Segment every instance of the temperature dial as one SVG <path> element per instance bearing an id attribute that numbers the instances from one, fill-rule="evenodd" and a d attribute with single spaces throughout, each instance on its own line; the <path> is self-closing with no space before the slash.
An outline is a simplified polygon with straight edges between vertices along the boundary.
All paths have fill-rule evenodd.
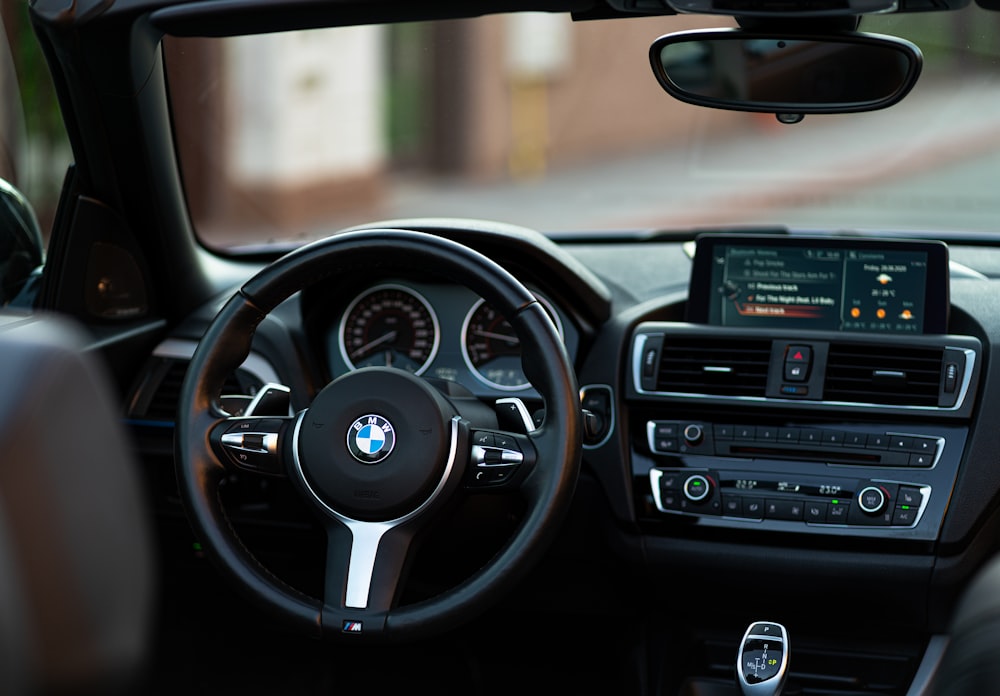
<path id="1" fill-rule="evenodd" d="M 689 476 L 685 481 L 683 487 L 683 491 L 686 498 L 691 501 L 696 503 L 701 502 L 707 499 L 711 493 L 712 489 L 711 480 L 705 476 L 700 474 Z"/>
<path id="2" fill-rule="evenodd" d="M 858 503 L 862 511 L 870 515 L 874 515 L 882 511 L 885 507 L 887 503 L 887 496 L 884 490 L 878 487 L 873 486 L 869 486 L 858 492 Z"/>

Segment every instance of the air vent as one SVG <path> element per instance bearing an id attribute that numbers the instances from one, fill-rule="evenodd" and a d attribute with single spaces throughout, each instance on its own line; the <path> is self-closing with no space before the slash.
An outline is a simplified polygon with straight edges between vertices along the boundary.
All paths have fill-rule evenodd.
<path id="1" fill-rule="evenodd" d="M 669 337 L 664 339 L 657 382 L 657 391 L 712 395 L 764 397 L 766 391 L 771 349 L 771 341 L 754 340 L 731 342 L 698 338 Z"/>
<path id="2" fill-rule="evenodd" d="M 149 371 L 149 375 L 138 398 L 134 402 L 130 417 L 151 421 L 174 422 L 183 382 L 188 366 L 188 361 L 176 359 L 157 359 Z M 245 370 L 239 369 L 226 380 L 222 393 L 252 395 L 262 386 L 261 381 Z"/>
<path id="3" fill-rule="evenodd" d="M 827 401 L 934 407 L 939 404 L 943 350 L 934 348 L 849 344 L 831 344 L 828 356 L 823 398 Z"/>

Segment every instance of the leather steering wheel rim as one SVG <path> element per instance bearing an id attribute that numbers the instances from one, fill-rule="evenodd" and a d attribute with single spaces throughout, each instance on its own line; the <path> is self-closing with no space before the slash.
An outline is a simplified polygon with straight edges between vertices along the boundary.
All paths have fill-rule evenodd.
<path id="1" fill-rule="evenodd" d="M 410 641 L 452 628 L 485 610 L 517 582 L 546 550 L 569 506 L 579 472 L 582 431 L 578 389 L 571 363 L 558 334 L 541 305 L 515 277 L 492 260 L 460 244 L 430 234 L 398 229 L 371 229 L 343 233 L 305 246 L 275 261 L 249 280 L 225 305 L 207 329 L 190 362 L 180 397 L 175 443 L 178 483 L 189 519 L 202 546 L 224 576 L 254 603 L 298 632 L 315 637 L 345 637 L 354 642 Z M 347 270 L 362 267 L 380 271 L 429 269 L 478 293 L 506 317 L 521 339 L 524 372 L 544 401 L 545 421 L 528 435 L 538 459 L 515 488 L 526 500 L 526 513 L 508 541 L 487 564 L 458 585 L 437 596 L 407 605 L 388 604 L 361 610 L 330 599 L 311 597 L 284 583 L 255 558 L 242 542 L 227 518 L 217 489 L 232 468 L 211 444 L 212 434 L 229 421 L 217 402 L 225 380 L 247 357 L 255 328 L 275 307 L 303 288 Z M 459 438 L 459 466 L 443 476 L 441 488 L 453 493 L 462 486 L 461 474 L 468 468 L 468 442 Z M 297 439 L 285 434 L 282 456 L 297 459 Z M 332 540 L 345 531 L 331 515 L 328 523 Z M 365 630 L 345 628 L 363 624 Z"/>

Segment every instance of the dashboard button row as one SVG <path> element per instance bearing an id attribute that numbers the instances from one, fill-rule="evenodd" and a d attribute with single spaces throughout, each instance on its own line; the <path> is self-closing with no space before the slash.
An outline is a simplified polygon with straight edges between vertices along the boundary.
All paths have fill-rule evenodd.
<path id="1" fill-rule="evenodd" d="M 763 425 L 717 424 L 652 420 L 647 422 L 648 443 L 651 451 L 658 454 L 700 454 L 709 455 L 788 458 L 800 454 L 802 460 L 820 460 L 859 465 L 927 468 L 933 466 L 940 451 L 941 438 L 887 433 L 801 427 L 786 427 Z"/>
<path id="2" fill-rule="evenodd" d="M 857 526 L 885 526 L 910 527 L 917 523 L 920 510 L 925 500 L 920 486 L 879 482 L 842 481 L 843 495 L 825 495 L 815 493 L 827 487 L 812 486 L 813 493 L 809 495 L 806 486 L 794 486 L 799 495 L 785 495 L 780 492 L 789 488 L 782 482 L 755 482 L 762 486 L 752 492 L 743 492 L 723 484 L 715 472 L 685 469 L 655 469 L 651 477 L 656 502 L 661 511 L 763 520 L 797 521 L 806 523 Z"/>

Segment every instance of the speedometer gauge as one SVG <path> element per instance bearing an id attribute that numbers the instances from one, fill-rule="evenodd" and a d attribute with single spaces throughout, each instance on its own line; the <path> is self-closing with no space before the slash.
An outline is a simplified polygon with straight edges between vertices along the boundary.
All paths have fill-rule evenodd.
<path id="1" fill-rule="evenodd" d="M 347 309 L 341 322 L 339 337 L 341 353 L 348 366 L 353 369 L 370 366 L 387 366 L 399 368 L 419 375 L 425 371 L 434 358 L 438 348 L 439 336 L 437 317 L 428 302 L 413 290 L 403 286 L 386 284 L 375 287 L 358 296 Z"/>
<path id="2" fill-rule="evenodd" d="M 530 384 L 521 368 L 521 348 L 520 341 L 509 322 L 496 310 L 483 300 L 479 300 L 470 310 L 464 321 L 462 347 L 463 357 L 475 377 L 486 384 L 499 390 L 512 391 L 527 388 Z M 540 301 L 562 337 L 562 326 L 555 312 L 544 300 Z"/>

